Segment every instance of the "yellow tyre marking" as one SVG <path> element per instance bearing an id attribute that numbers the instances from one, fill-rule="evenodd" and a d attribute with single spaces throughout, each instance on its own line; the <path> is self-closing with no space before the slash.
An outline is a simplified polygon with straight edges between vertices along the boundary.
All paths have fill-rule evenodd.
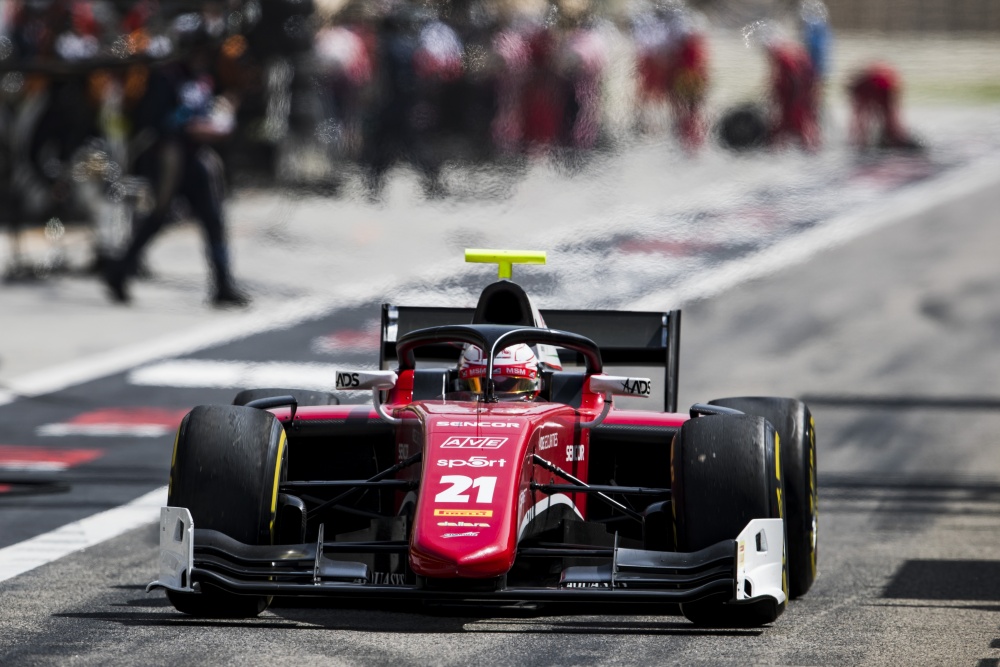
<path id="1" fill-rule="evenodd" d="M 174 470 L 177 456 L 180 428 L 178 428 L 175 438 L 171 459 L 170 472 L 168 479 L 168 498 L 172 493 L 172 485 L 174 474 Z"/>
<path id="2" fill-rule="evenodd" d="M 778 482 L 777 489 L 776 487 L 779 513 L 779 517 L 783 518 L 784 514 L 784 506 L 782 498 L 782 493 L 780 481 L 781 479 L 780 472 L 781 468 L 780 457 L 780 438 L 775 430 L 775 454 L 776 478 Z"/>
<path id="3" fill-rule="evenodd" d="M 815 423 L 814 418 L 810 415 L 810 485 L 810 513 L 814 518 L 814 522 L 811 528 L 811 543 L 812 547 L 810 555 L 812 575 L 815 580 L 818 569 L 817 563 L 818 539 L 818 495 L 816 480 L 816 467 L 815 452 L 816 446 Z"/>
<path id="4" fill-rule="evenodd" d="M 775 433 L 775 457 L 776 473 L 776 477 L 779 481 L 781 478 L 780 453 L 780 438 L 776 430 Z"/>
<path id="5" fill-rule="evenodd" d="M 275 521 L 281 464 L 283 453 L 286 443 L 286 432 L 282 429 L 277 451 L 277 456 L 274 474 L 270 512 L 270 519 L 269 528 L 273 543 L 274 533 L 274 525 Z"/>

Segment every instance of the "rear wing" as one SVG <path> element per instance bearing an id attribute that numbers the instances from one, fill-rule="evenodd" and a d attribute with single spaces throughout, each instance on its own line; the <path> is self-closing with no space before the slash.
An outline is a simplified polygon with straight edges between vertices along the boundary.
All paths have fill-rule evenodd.
<path id="1" fill-rule="evenodd" d="M 663 312 L 576 310 L 540 310 L 541 316 L 549 328 L 567 331 L 590 338 L 599 346 L 604 364 L 663 367 L 664 371 L 664 412 L 677 412 L 678 392 L 680 327 L 681 310 Z M 414 330 L 451 324 L 471 324 L 476 311 L 472 308 L 418 307 L 383 304 L 381 322 L 380 369 L 392 368 L 397 360 L 395 344 L 399 337 Z M 457 347 L 429 346 L 420 350 L 418 359 L 452 360 L 457 364 L 461 350 Z M 565 361 L 578 361 L 576 353 L 560 349 L 560 357 Z"/>

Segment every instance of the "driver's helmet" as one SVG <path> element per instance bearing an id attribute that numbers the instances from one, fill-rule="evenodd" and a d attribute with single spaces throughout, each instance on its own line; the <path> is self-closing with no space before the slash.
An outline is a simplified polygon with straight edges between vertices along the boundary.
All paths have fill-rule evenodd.
<path id="1" fill-rule="evenodd" d="M 527 344 L 516 344 L 500 351 L 494 359 L 493 376 L 496 397 L 501 401 L 534 400 L 540 392 L 540 380 L 536 355 Z M 459 364 L 457 382 L 459 391 L 482 395 L 484 390 L 483 379 L 486 375 L 487 361 L 484 353 L 478 346 L 466 345 Z"/>

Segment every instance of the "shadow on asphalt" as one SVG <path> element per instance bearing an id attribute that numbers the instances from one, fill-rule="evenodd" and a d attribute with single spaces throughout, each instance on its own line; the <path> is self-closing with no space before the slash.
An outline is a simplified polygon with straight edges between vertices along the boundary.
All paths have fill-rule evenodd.
<path id="1" fill-rule="evenodd" d="M 1000 398 L 979 396 L 951 396 L 891 395 L 806 394 L 800 398 L 812 407 L 856 409 L 934 409 L 959 410 L 1000 410 Z"/>
<path id="2" fill-rule="evenodd" d="M 897 599 L 1000 602 L 1000 561 L 972 560 L 907 560 L 898 570 L 882 594 L 882 598 Z"/>
<path id="3" fill-rule="evenodd" d="M 442 634 L 487 633 L 638 635 L 713 636 L 759 636 L 763 629 L 740 629 L 698 628 L 683 620 L 658 620 L 664 613 L 669 614 L 671 609 L 657 610 L 657 620 L 649 620 L 650 609 L 629 607 L 577 607 L 572 611 L 550 606 L 543 609 L 514 609 L 474 610 L 467 608 L 427 608 L 417 604 L 384 603 L 380 609 L 372 605 L 347 605 L 320 601 L 294 602 L 295 606 L 273 606 L 267 615 L 254 619 L 196 619 L 173 611 L 165 597 L 131 599 L 114 605 L 114 611 L 55 614 L 57 618 L 87 619 L 129 626 L 248 628 L 300 630 L 336 630 L 368 632 L 382 630 L 398 633 Z M 645 618 L 622 618 L 629 614 L 643 614 Z"/>

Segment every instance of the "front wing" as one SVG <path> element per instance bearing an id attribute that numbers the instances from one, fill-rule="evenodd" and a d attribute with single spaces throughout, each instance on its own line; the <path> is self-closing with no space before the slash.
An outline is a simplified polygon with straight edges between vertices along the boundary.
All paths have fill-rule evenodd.
<path id="1" fill-rule="evenodd" d="M 689 602 L 710 596 L 727 596 L 732 604 L 749 604 L 768 601 L 782 605 L 786 599 L 782 586 L 784 535 L 782 519 L 752 519 L 735 540 L 724 540 L 701 551 L 686 553 L 649 551 L 614 547 L 604 565 L 566 567 L 557 585 L 507 587 L 503 581 L 455 580 L 444 586 L 418 581 L 417 585 L 375 583 L 366 563 L 330 559 L 323 550 L 346 551 L 344 543 L 323 541 L 322 530 L 315 544 L 253 546 L 242 544 L 217 531 L 197 529 L 187 508 L 165 507 L 161 509 L 159 575 L 146 589 L 162 588 L 187 593 L 199 593 L 203 582 L 236 594 L 294 596 L 412 598 L 445 602 L 531 602 L 535 601 L 632 602 Z M 407 552 L 406 542 L 351 543 L 350 552 Z"/>

